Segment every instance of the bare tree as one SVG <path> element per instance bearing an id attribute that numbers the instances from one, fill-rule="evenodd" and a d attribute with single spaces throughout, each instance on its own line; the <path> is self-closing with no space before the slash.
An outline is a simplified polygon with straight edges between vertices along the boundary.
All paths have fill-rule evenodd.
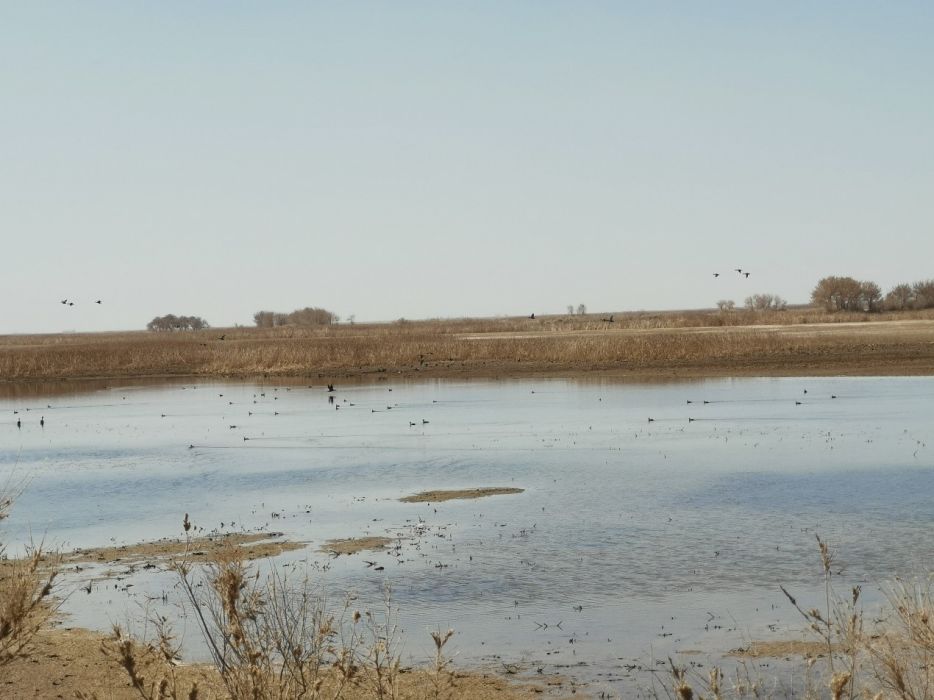
<path id="1" fill-rule="evenodd" d="M 912 308 L 915 300 L 914 293 L 911 285 L 907 284 L 899 284 L 887 293 L 884 300 L 884 308 L 888 310 L 904 310 Z"/>
<path id="2" fill-rule="evenodd" d="M 820 280 L 812 292 L 812 303 L 822 306 L 829 311 L 869 311 L 876 310 L 881 296 L 881 291 L 876 283 L 868 282 L 861 282 L 851 277 L 844 277 L 830 276 Z"/>
<path id="3" fill-rule="evenodd" d="M 860 302 L 864 310 L 869 312 L 880 311 L 882 300 L 882 295 L 880 287 L 876 283 L 869 281 L 864 281 L 860 283 Z"/>
<path id="4" fill-rule="evenodd" d="M 271 311 L 259 311 L 254 314 L 253 319 L 256 326 L 260 328 L 271 328 L 274 324 L 275 313 Z"/>
<path id="5" fill-rule="evenodd" d="M 765 293 L 755 294 L 745 299 L 745 305 L 748 309 L 757 311 L 776 310 L 784 310 L 787 306 L 787 302 L 778 295 Z"/>
<path id="6" fill-rule="evenodd" d="M 587 308 L 585 304 L 582 303 L 577 306 L 577 314 L 580 315 L 586 315 L 587 311 Z"/>
<path id="7" fill-rule="evenodd" d="M 307 307 L 286 313 L 267 311 L 259 311 L 254 314 L 254 322 L 258 327 L 265 328 L 288 325 L 304 326 L 325 325 L 338 322 L 339 317 L 331 311 L 317 307 Z"/>
<path id="8" fill-rule="evenodd" d="M 572 305 L 568 305 L 567 307 L 567 311 L 568 315 L 573 315 L 574 313 L 574 306 Z"/>
<path id="9" fill-rule="evenodd" d="M 934 307 L 934 280 L 929 279 L 917 282 L 912 286 L 912 290 L 914 298 L 914 307 L 920 309 L 930 308 Z"/>
<path id="10" fill-rule="evenodd" d="M 735 302 L 732 300 L 724 300 L 726 299 L 717 301 L 717 306 L 720 312 L 728 312 L 734 310 L 735 306 Z"/>

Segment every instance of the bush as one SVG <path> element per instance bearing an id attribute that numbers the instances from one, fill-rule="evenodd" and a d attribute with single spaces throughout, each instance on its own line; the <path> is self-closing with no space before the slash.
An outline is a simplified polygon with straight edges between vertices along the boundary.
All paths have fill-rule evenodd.
<path id="1" fill-rule="evenodd" d="M 210 327 L 207 321 L 200 317 L 192 316 L 177 316 L 173 314 L 167 314 L 167 315 L 155 318 L 147 324 L 147 330 L 152 331 L 171 331 L 202 330 Z"/>

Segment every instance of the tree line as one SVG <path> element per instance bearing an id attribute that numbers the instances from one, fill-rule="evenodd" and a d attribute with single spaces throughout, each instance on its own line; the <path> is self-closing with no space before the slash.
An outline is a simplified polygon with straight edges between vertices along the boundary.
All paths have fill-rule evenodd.
<path id="1" fill-rule="evenodd" d="M 902 310 L 934 308 L 934 279 L 922 280 L 912 284 L 902 283 L 895 286 L 883 297 L 880 286 L 871 281 L 860 281 L 850 277 L 829 276 L 821 279 L 813 290 L 811 298 L 812 304 L 820 306 L 829 311 L 852 311 L 873 312 L 885 310 Z"/>
<path id="2" fill-rule="evenodd" d="M 307 307 L 287 313 L 268 311 L 259 311 L 255 313 L 253 318 L 256 326 L 260 328 L 269 328 L 288 325 L 305 326 L 326 325 L 339 323 L 340 317 L 334 313 L 325 309 L 317 307 Z"/>
<path id="3" fill-rule="evenodd" d="M 167 314 L 167 315 L 156 317 L 147 324 L 147 330 L 152 331 L 177 331 L 200 330 L 210 327 L 207 321 L 201 317 L 193 316 L 177 316 L 173 314 Z"/>

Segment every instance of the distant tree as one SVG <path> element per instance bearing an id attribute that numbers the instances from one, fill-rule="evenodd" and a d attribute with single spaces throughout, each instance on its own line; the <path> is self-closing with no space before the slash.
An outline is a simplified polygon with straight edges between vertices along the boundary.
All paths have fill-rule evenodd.
<path id="1" fill-rule="evenodd" d="M 568 315 L 573 315 L 574 313 L 574 306 L 572 305 L 568 305 L 567 307 L 567 311 Z"/>
<path id="2" fill-rule="evenodd" d="M 348 317 L 348 321 L 350 325 L 354 325 L 355 323 L 355 314 L 350 314 Z"/>
<path id="3" fill-rule="evenodd" d="M 863 306 L 863 310 L 872 312 L 881 310 L 882 298 L 881 288 L 876 283 L 869 281 L 864 281 L 860 283 L 860 302 Z"/>
<path id="4" fill-rule="evenodd" d="M 724 312 L 732 311 L 735 307 L 735 302 L 732 300 L 718 300 L 717 305 L 719 311 Z"/>
<path id="5" fill-rule="evenodd" d="M 748 309 L 757 311 L 776 310 L 783 310 L 787 307 L 787 303 L 784 299 L 777 295 L 765 293 L 755 294 L 745 299 L 745 305 Z"/>
<path id="6" fill-rule="evenodd" d="M 580 315 L 586 315 L 587 311 L 587 308 L 585 304 L 582 303 L 577 306 L 577 314 Z"/>
<path id="7" fill-rule="evenodd" d="M 881 298 L 881 291 L 876 283 L 868 282 L 861 282 L 851 277 L 844 277 L 830 276 L 820 280 L 812 292 L 812 303 L 823 307 L 829 311 L 869 311 L 877 309 Z"/>
<path id="8" fill-rule="evenodd" d="M 905 284 L 898 284 L 886 294 L 883 304 L 885 309 L 890 310 L 903 310 L 911 308 L 914 302 L 914 293 L 911 285 Z"/>
<path id="9" fill-rule="evenodd" d="M 334 313 L 322 308 L 314 307 L 307 307 L 287 313 L 268 311 L 259 311 L 254 314 L 254 323 L 261 328 L 269 328 L 287 325 L 306 326 L 331 324 L 336 322 L 338 317 Z"/>
<path id="10" fill-rule="evenodd" d="M 253 318 L 255 325 L 259 328 L 271 328 L 274 324 L 275 313 L 271 311 L 259 311 L 254 314 Z"/>
<path id="11" fill-rule="evenodd" d="M 154 331 L 174 331 L 201 330 L 210 327 L 208 323 L 203 318 L 194 316 L 177 316 L 173 314 L 167 314 L 167 315 L 155 318 L 147 324 L 147 330 Z"/>
<path id="12" fill-rule="evenodd" d="M 923 309 L 934 307 L 934 280 L 929 279 L 917 282 L 912 285 L 912 290 L 914 298 L 913 304 L 914 308 Z"/>

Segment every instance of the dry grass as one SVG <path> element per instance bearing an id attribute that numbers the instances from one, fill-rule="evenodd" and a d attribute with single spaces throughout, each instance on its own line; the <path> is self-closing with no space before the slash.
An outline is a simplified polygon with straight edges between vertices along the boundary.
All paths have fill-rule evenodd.
<path id="1" fill-rule="evenodd" d="M 853 586 L 844 597 L 834 587 L 835 551 L 818 537 L 817 541 L 824 585 L 824 607 L 804 608 L 784 586 L 781 591 L 805 622 L 813 638 L 809 641 L 769 643 L 757 643 L 735 653 L 741 656 L 803 656 L 803 667 L 792 667 L 789 675 L 804 680 L 804 687 L 796 690 L 781 679 L 753 677 L 743 664 L 728 681 L 718 667 L 704 675 L 690 671 L 668 659 L 672 676 L 660 695 L 688 700 L 695 697 L 723 698 L 786 697 L 789 693 L 806 698 L 869 699 L 934 700 L 934 579 L 908 582 L 898 580 L 888 593 L 888 605 L 883 615 L 867 628 L 862 607 L 860 586 Z"/>
<path id="2" fill-rule="evenodd" d="M 828 314 L 807 310 L 780 312 L 684 312 L 624 314 L 607 324 L 599 316 L 405 322 L 297 328 L 254 329 L 246 328 L 177 333 L 113 333 L 0 337 L 0 378 L 7 381 L 160 376 L 253 376 L 260 375 L 334 377 L 397 373 L 419 376 L 442 376 L 467 372 L 484 375 L 587 370 L 663 373 L 672 370 L 698 373 L 795 371 L 809 374 L 851 368 L 854 373 L 865 373 L 875 366 L 883 373 L 934 372 L 934 311 L 875 314 Z"/>
<path id="3" fill-rule="evenodd" d="M 196 674 L 180 670 L 177 644 L 163 617 L 151 619 L 152 639 L 137 640 L 116 626 L 101 648 L 113 667 L 121 669 L 131 688 L 144 700 L 221 697 L 237 700 L 261 700 L 365 698 L 375 700 L 472 697 L 471 693 L 461 693 L 443 649 L 454 632 L 432 633 L 436 653 L 431 666 L 414 675 L 418 682 L 410 683 L 401 664 L 396 616 L 387 588 L 382 610 L 357 610 L 351 597 L 335 610 L 303 580 L 296 585 L 274 570 L 265 579 L 244 560 L 241 546 L 216 551 L 206 567 L 200 567 L 190 558 L 177 561 L 175 567 L 192 615 L 197 622 L 214 664 Z M 95 690 L 79 690 L 77 696 L 86 700 L 102 697 Z M 509 688 L 499 685 L 496 696 L 510 697 Z M 186 515 L 184 526 L 187 533 L 192 527 Z"/>
<path id="4" fill-rule="evenodd" d="M 52 596 L 56 575 L 56 557 L 43 552 L 42 545 L 28 547 L 26 558 L 6 559 L 4 546 L 0 545 L 0 625 L 0 669 L 18 659 L 23 658 L 29 653 L 31 642 L 40 629 L 45 626 L 55 611 L 55 606 Z M 0 522 L 8 516 L 13 500 L 7 489 L 0 497 Z"/>
<path id="5" fill-rule="evenodd" d="M 22 562 L 7 562 L 0 572 L 0 679 L 5 697 L 75 697 L 81 700 L 140 698 L 144 700 L 196 700 L 200 698 L 223 698 L 231 700 L 424 700 L 513 698 L 517 700 L 537 696 L 541 688 L 509 684 L 495 677 L 454 672 L 444 649 L 454 631 L 431 633 L 436 652 L 428 667 L 417 669 L 402 668 L 395 611 L 387 591 L 381 609 L 357 611 L 352 597 L 334 610 L 305 580 L 295 584 L 275 569 L 264 579 L 247 559 L 254 538 L 223 537 L 208 541 L 189 539 L 194 529 L 186 514 L 182 525 L 186 534 L 184 553 L 171 564 L 214 663 L 207 665 L 182 665 L 179 646 L 165 617 L 154 615 L 145 620 L 146 633 L 137 639 L 116 625 L 108 637 L 81 630 L 53 630 L 49 624 L 51 584 L 54 577 L 40 551 Z M 177 556 L 176 541 L 156 542 L 152 555 Z M 0 517 L 4 516 L 11 500 L 0 500 Z M 127 551 L 114 548 L 104 559 Z"/>
<path id="6" fill-rule="evenodd" d="M 28 660 L 23 660 L 8 668 L 2 698 L 76 698 L 76 690 L 86 697 L 97 697 L 103 700 L 140 700 L 140 693 L 131 685 L 119 656 L 114 657 L 114 637 L 79 629 L 49 629 L 40 633 L 35 640 L 35 651 Z M 544 697 L 529 687 L 507 681 L 500 677 L 447 669 L 445 676 L 437 677 L 433 667 L 400 670 L 399 699 L 427 700 L 435 697 L 462 700 L 525 700 Z M 176 688 L 183 693 L 197 683 L 199 700 L 229 697 L 214 666 L 181 664 L 177 660 L 171 663 L 176 677 Z M 144 687 L 161 678 L 164 669 L 157 643 L 153 645 L 133 639 L 132 653 L 137 675 L 142 676 Z M 343 695 L 344 700 L 371 700 L 361 688 L 349 687 Z M 434 687 L 440 685 L 440 693 L 435 695 Z M 121 632 L 124 642 L 128 638 Z M 324 673 L 334 673 L 330 668 Z"/>

